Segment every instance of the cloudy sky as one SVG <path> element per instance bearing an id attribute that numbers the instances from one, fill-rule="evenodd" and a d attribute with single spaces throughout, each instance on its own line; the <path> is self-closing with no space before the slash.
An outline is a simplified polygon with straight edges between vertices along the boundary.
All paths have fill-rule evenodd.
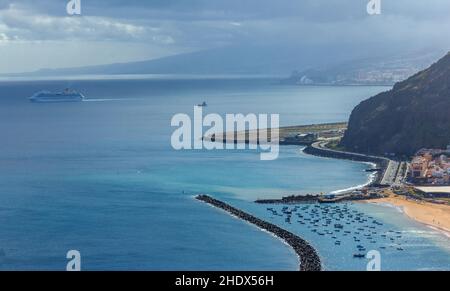
<path id="1" fill-rule="evenodd" d="M 306 45 L 327 48 L 336 52 L 340 49 L 354 44 L 369 54 L 381 49 L 396 50 L 431 48 L 450 49 L 450 0 L 382 0 L 382 15 L 370 16 L 366 11 L 367 0 L 132 0 L 82 0 L 82 16 L 67 16 L 66 11 L 67 0 L 0 0 L 0 73 L 31 71 L 41 68 L 53 68 L 92 65 L 152 59 L 189 52 L 227 46 L 282 46 L 296 48 Z"/>

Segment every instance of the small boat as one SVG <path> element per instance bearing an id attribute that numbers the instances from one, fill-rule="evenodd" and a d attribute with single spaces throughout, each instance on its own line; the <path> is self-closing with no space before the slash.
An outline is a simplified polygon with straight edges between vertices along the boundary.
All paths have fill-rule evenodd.
<path id="1" fill-rule="evenodd" d="M 353 257 L 356 258 L 365 258 L 365 255 L 363 254 L 353 254 Z"/>

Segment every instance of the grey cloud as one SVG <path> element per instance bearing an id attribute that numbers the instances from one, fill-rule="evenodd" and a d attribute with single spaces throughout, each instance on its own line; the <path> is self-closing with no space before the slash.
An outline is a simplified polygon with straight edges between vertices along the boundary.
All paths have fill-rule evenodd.
<path id="1" fill-rule="evenodd" d="M 368 0 L 226 0 L 153 0 L 149 1 L 137 0 L 82 0 L 83 9 L 86 15 L 110 17 L 169 19 L 176 20 L 191 19 L 230 19 L 234 18 L 245 19 L 267 19 L 283 17 L 299 17 L 315 21 L 332 21 L 366 17 L 365 8 Z M 427 1 L 417 0 L 382 0 L 383 12 L 390 15 L 399 15 L 415 17 L 447 17 L 450 7 L 450 2 L 446 0 L 431 0 Z M 15 1 L 11 0 L 1 0 L 0 7 L 4 6 L 9 3 L 37 11 L 57 15 L 64 15 L 65 0 L 42 0 L 38 1 L 30 0 Z"/>
<path id="2" fill-rule="evenodd" d="M 228 46 L 290 47 L 294 50 L 307 46 L 324 46 L 332 48 L 336 54 L 350 46 L 358 46 L 369 55 L 379 49 L 396 50 L 426 45 L 444 47 L 450 45 L 448 36 L 450 29 L 449 19 L 450 1 L 446 0 L 382 0 L 382 16 L 368 16 L 366 12 L 367 0 L 153 0 L 149 1 L 137 0 L 82 0 L 83 17 L 68 17 L 65 13 L 66 0 L 0 0 L 0 43 L 15 41 L 70 41 L 74 40 L 134 43 L 170 48 L 172 52 Z"/>

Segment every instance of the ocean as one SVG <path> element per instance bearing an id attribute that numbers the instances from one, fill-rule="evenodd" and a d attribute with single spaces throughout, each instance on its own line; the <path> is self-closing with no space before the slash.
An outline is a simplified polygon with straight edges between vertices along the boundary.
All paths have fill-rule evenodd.
<path id="1" fill-rule="evenodd" d="M 346 121 L 353 107 L 363 100 L 389 88 L 362 86 L 333 87 L 295 86 L 281 85 L 275 78 L 237 77 L 215 77 L 145 76 L 138 78 L 76 78 L 69 80 L 0 80 L 0 270 L 65 270 L 68 250 L 80 250 L 82 270 L 298 270 L 298 260 L 292 250 L 278 239 L 220 211 L 193 199 L 196 194 L 205 193 L 226 201 L 245 210 L 297 233 L 316 247 L 326 270 L 365 270 L 367 260 L 352 258 L 355 251 L 354 238 L 340 234 L 341 245 L 335 245 L 335 239 L 319 235 L 294 220 L 289 224 L 280 216 L 273 216 L 266 206 L 253 203 L 258 198 L 274 198 L 291 194 L 326 193 L 367 183 L 367 164 L 308 156 L 295 146 L 281 147 L 280 157 L 274 161 L 261 161 L 258 151 L 242 150 L 173 150 L 169 141 L 174 128 L 170 126 L 172 115 L 179 113 L 193 114 L 195 104 L 207 101 L 206 113 L 251 113 L 280 114 L 281 126 Z M 374 243 L 366 242 L 367 249 L 379 249 L 382 245 L 382 268 L 386 270 L 450 270 L 450 240 L 436 231 L 408 219 L 397 209 L 384 206 L 367 204 L 348 204 L 348 208 L 384 223 L 375 230 L 378 235 L 391 231 L 402 232 L 393 244 L 380 238 Z M 77 89 L 87 97 L 87 102 L 71 103 L 35 104 L 28 102 L 27 97 L 40 90 L 60 91 L 66 87 Z"/>

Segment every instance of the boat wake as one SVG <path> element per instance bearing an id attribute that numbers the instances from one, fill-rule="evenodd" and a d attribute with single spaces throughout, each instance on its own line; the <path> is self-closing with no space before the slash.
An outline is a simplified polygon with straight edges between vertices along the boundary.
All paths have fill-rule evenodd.
<path id="1" fill-rule="evenodd" d="M 83 102 L 101 102 L 118 101 L 127 101 L 131 100 L 127 98 L 115 99 L 106 98 L 104 99 L 84 99 Z"/>

